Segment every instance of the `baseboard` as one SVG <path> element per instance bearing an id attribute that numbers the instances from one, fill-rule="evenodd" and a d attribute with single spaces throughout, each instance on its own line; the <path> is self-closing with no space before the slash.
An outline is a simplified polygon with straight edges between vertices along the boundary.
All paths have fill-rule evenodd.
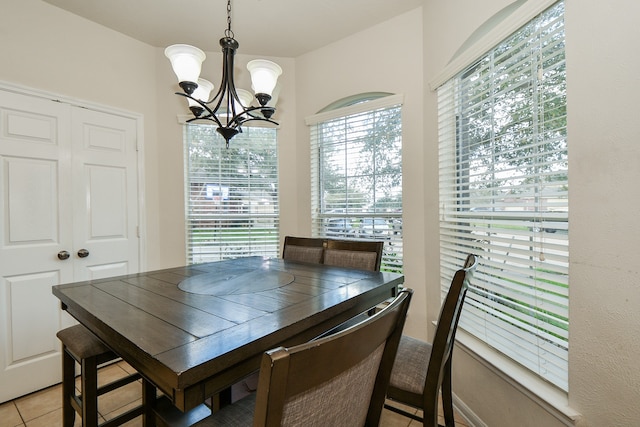
<path id="1" fill-rule="evenodd" d="M 488 427 L 488 425 L 481 420 L 466 404 L 453 393 L 452 394 L 453 405 L 455 410 L 465 421 L 470 427 Z"/>

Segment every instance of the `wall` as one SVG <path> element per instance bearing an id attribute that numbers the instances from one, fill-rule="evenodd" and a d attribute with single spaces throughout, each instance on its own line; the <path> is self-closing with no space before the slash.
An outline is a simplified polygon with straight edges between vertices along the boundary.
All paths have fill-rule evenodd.
<path id="1" fill-rule="evenodd" d="M 640 370 L 637 365 L 640 352 L 640 287 L 638 255 L 640 200 L 637 184 L 640 180 L 640 125 L 637 102 L 640 97 L 640 56 L 637 46 L 640 35 L 637 19 L 640 14 L 640 4 L 632 0 L 614 0 L 603 3 L 595 0 L 567 0 L 566 9 L 570 176 L 570 242 L 571 246 L 570 331 L 570 403 L 583 413 L 590 426 L 640 426 Z"/>
<path id="2" fill-rule="evenodd" d="M 295 91 L 297 99 L 296 138 L 296 163 L 282 177 L 296 183 L 297 210 L 281 214 L 281 234 L 311 235 L 310 208 L 310 171 L 309 131 L 304 121 L 305 117 L 312 115 L 331 103 L 351 95 L 367 92 L 386 92 L 404 95 L 403 114 L 403 193 L 404 229 L 412 231 L 404 235 L 404 260 L 406 285 L 415 289 L 407 327 L 414 335 L 426 337 L 426 306 L 424 290 L 424 238 L 422 232 L 424 221 L 423 214 L 425 202 L 422 197 L 425 178 L 422 162 L 423 152 L 422 123 L 422 17 L 420 8 L 404 14 L 333 44 L 296 58 L 296 82 Z M 436 252 L 429 256 L 438 256 Z"/>
<path id="3" fill-rule="evenodd" d="M 155 107 L 155 50 L 151 47 L 37 0 L 14 0 L 0 2 L 0 51 L 2 55 L 2 65 L 0 69 L 0 80 L 88 102 L 130 111 L 144 116 L 144 171 L 147 187 L 145 191 L 147 248 L 147 268 L 161 267 L 158 225 L 159 200 L 158 189 L 154 184 L 158 180 Z"/>
<path id="4" fill-rule="evenodd" d="M 577 410 L 582 416 L 577 426 L 635 426 L 640 424 L 640 371 L 635 357 L 640 353 L 640 299 L 637 257 L 640 228 L 634 223 L 640 213 L 640 199 L 636 184 L 640 179 L 640 146 L 638 142 L 640 131 L 636 105 L 640 90 L 638 72 L 640 57 L 634 43 L 640 39 L 640 30 L 635 21 L 640 14 L 640 4 L 630 0 L 617 0 L 605 3 L 594 0 L 566 0 L 566 43 L 568 98 L 568 129 L 570 165 L 570 358 L 568 407 L 559 399 L 551 400 L 564 411 Z M 507 377 L 498 375 L 474 357 L 458 348 L 454 355 L 454 391 L 472 414 L 490 427 L 513 426 L 559 426 L 568 421 L 551 406 L 531 396 Z M 433 79 L 445 66 L 468 36 L 486 20 L 511 2 L 507 0 L 450 0 L 446 2 L 425 0 L 424 15 L 425 82 Z M 437 110 L 436 94 L 427 88 L 425 92 L 425 143 L 437 139 L 435 117 Z M 438 237 L 431 224 L 425 224 L 427 252 L 437 251 Z M 425 144 L 425 169 L 436 168 L 437 147 L 433 144 Z M 428 178 L 424 200 L 437 199 L 437 182 Z M 427 293 L 430 318 L 439 296 L 436 287 L 429 287 Z"/>

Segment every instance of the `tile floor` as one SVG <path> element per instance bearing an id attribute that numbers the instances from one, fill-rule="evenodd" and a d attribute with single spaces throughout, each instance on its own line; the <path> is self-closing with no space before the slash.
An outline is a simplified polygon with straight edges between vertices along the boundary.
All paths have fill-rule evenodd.
<path id="1" fill-rule="evenodd" d="M 0 404 L 0 427 L 60 427 L 62 420 L 61 397 L 61 386 L 57 385 L 46 389 Z M 141 403 L 141 382 L 134 382 L 124 387 L 99 397 L 99 410 L 101 417 L 101 422 L 109 419 Z M 100 368 L 99 377 L 99 383 L 106 383 L 132 372 L 132 368 L 123 362 Z M 422 424 L 385 409 L 382 415 L 380 426 L 385 427 L 417 427 Z M 141 416 L 123 425 L 127 427 L 142 427 Z M 462 427 L 471 427 L 463 419 L 456 414 L 456 425 Z M 80 417 L 76 417 L 75 427 L 81 427 Z"/>

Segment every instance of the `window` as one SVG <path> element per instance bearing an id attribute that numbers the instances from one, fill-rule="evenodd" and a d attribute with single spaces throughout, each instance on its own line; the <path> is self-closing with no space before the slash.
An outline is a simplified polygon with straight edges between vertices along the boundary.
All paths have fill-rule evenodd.
<path id="1" fill-rule="evenodd" d="M 372 239 L 385 241 L 381 270 L 402 272 L 402 180 L 401 96 L 384 96 L 373 99 L 351 98 L 351 105 L 321 113 L 307 120 L 311 133 L 312 211 L 313 236 L 346 239 Z"/>
<path id="2" fill-rule="evenodd" d="M 438 89 L 440 172 L 442 293 L 446 292 L 452 273 L 461 266 L 466 253 L 475 252 L 482 258 L 467 298 L 460 323 L 462 328 L 551 383 L 566 391 L 568 387 L 568 225 L 568 183 L 564 30 L 564 4 L 560 2 L 542 13 Z"/>
<path id="3" fill-rule="evenodd" d="M 234 137 L 227 150 L 224 140 L 211 125 L 187 124 L 185 128 L 186 217 L 187 237 L 187 258 L 189 263 L 200 263 L 254 255 L 277 257 L 279 249 L 279 222 L 276 129 L 244 126 L 243 132 Z"/>

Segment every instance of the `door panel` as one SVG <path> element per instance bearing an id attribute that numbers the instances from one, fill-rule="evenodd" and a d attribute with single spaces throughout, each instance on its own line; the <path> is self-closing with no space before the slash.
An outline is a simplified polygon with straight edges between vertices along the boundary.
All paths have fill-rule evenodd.
<path id="1" fill-rule="evenodd" d="M 74 125 L 73 132 L 74 155 L 73 164 L 73 176 L 77 178 L 74 185 L 77 196 L 74 218 L 74 245 L 76 249 L 75 272 L 75 280 L 87 280 L 137 272 L 139 267 L 138 258 L 139 245 L 137 233 L 138 196 L 137 185 L 137 146 L 136 121 L 132 119 L 85 109 L 74 109 L 72 113 Z M 77 251 L 81 249 L 86 249 L 90 255 L 83 258 L 77 257 Z"/>
<path id="2" fill-rule="evenodd" d="M 44 272 L 42 273 L 28 274 L 7 278 L 7 287 L 10 297 L 11 312 L 10 317 L 12 325 L 20 325 L 19 333 L 11 335 L 11 365 L 24 362 L 36 355 L 46 355 L 58 352 L 60 345 L 55 335 L 57 331 L 57 321 L 58 313 L 58 309 L 55 299 L 51 293 L 51 287 L 59 282 L 56 272 Z"/>
<path id="3" fill-rule="evenodd" d="M 109 277 L 119 276 L 129 274 L 130 270 L 128 263 L 124 262 L 114 262 L 114 263 L 102 265 L 86 265 L 86 273 L 88 276 L 87 280 L 94 280 L 101 279 Z"/>
<path id="4" fill-rule="evenodd" d="M 57 162 L 50 160 L 4 157 L 4 164 L 6 183 L 6 205 L 8 209 L 7 216 L 8 223 L 6 228 L 8 240 L 4 243 L 8 246 L 12 246 L 32 244 L 52 244 L 58 240 L 58 208 L 57 192 L 58 178 Z"/>
<path id="5" fill-rule="evenodd" d="M 126 184 L 126 170 L 119 168 L 87 165 L 85 171 L 88 181 L 87 193 L 89 197 L 89 232 L 88 239 L 93 240 L 116 239 L 128 239 L 126 200 L 127 189 Z"/>
<path id="6" fill-rule="evenodd" d="M 96 279 L 137 272 L 139 267 L 137 167 L 137 120 L 127 117 L 94 111 L 36 97 L 19 94 L 0 89 L 0 403 L 60 382 L 61 376 L 60 344 L 55 335 L 58 330 L 74 323 L 73 319 L 60 309 L 60 302 L 51 294 L 51 287 L 57 284 L 89 279 Z M 57 255 L 64 250 L 69 253 L 69 258 L 61 259 Z M 86 248 L 88 255 L 83 257 L 81 250 Z"/>
<path id="7" fill-rule="evenodd" d="M 0 91 L 0 349 L 0 402 L 38 389 L 60 381 L 60 346 L 54 333 L 70 321 L 64 317 L 51 292 L 51 285 L 73 280 L 73 267 L 71 262 L 58 260 L 57 253 L 72 248 L 72 212 L 71 195 L 59 190 L 70 187 L 70 141 L 69 106 L 36 98 Z"/>

